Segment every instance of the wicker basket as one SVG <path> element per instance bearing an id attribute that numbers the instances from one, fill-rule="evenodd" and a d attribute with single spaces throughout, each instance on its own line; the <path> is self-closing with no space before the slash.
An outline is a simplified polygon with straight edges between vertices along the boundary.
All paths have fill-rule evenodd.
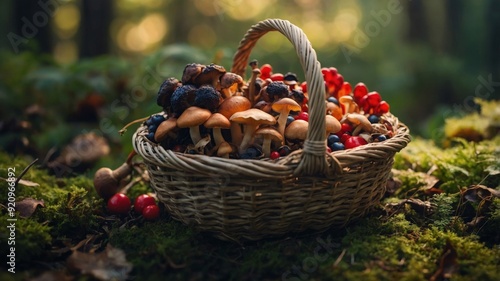
<path id="1" fill-rule="evenodd" d="M 133 135 L 134 149 L 142 156 L 150 174 L 151 184 L 159 198 L 173 218 L 203 231 L 210 231 L 221 239 L 239 240 L 246 239 L 253 240 L 309 229 L 324 230 L 332 226 L 342 226 L 350 221 L 363 215 L 379 202 L 385 191 L 385 185 L 391 170 L 394 155 L 410 142 L 409 129 L 395 119 L 396 134 L 386 141 L 369 144 L 352 149 L 330 153 L 325 151 L 325 87 L 320 64 L 305 34 L 296 26 L 285 20 L 271 19 L 260 22 L 249 29 L 241 42 L 234 58 L 232 71 L 243 76 L 248 63 L 249 53 L 260 37 L 270 31 L 278 31 L 288 38 L 295 47 L 308 83 L 309 101 L 309 132 L 303 148 L 277 160 L 253 160 L 231 159 L 174 152 L 147 140 L 147 127 L 143 125 Z"/>

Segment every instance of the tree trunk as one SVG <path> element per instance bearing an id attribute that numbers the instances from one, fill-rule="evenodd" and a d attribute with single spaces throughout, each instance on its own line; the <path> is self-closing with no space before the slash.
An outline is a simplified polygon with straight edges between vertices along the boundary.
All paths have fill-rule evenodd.
<path id="1" fill-rule="evenodd" d="M 83 0 L 81 9 L 82 13 L 80 31 L 80 57 L 84 58 L 87 57 L 92 57 L 107 54 L 109 50 L 110 39 L 109 30 L 112 18 L 113 4 L 113 0 Z"/>

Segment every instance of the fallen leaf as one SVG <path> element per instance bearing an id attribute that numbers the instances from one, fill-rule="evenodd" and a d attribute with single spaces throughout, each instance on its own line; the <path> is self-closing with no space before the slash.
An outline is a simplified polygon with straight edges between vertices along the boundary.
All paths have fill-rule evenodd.
<path id="1" fill-rule="evenodd" d="M 485 200 L 491 201 L 492 197 L 496 197 L 500 198 L 500 190 L 498 190 L 484 186 L 485 185 L 470 185 L 466 190 L 462 192 L 463 197 L 469 201 L 474 202 L 479 202 Z"/>
<path id="2" fill-rule="evenodd" d="M 441 256 L 439 260 L 439 266 L 436 272 L 430 277 L 429 281 L 446 280 L 450 279 L 458 270 L 458 264 L 457 260 L 458 258 L 457 253 L 455 249 L 449 240 L 447 240 L 445 247 Z"/>
<path id="3" fill-rule="evenodd" d="M 125 280 L 128 278 L 128 274 L 132 269 L 132 264 L 127 261 L 123 250 L 115 248 L 108 244 L 108 245 L 104 251 L 100 253 L 85 253 L 77 251 L 73 251 L 67 262 L 69 268 L 78 271 L 82 274 L 90 275 L 99 280 Z"/>
<path id="4" fill-rule="evenodd" d="M 436 206 L 429 201 L 423 201 L 419 199 L 415 199 L 411 198 L 409 199 L 405 199 L 398 201 L 400 202 L 386 204 L 385 208 L 387 212 L 392 214 L 393 213 L 397 212 L 400 210 L 404 210 L 404 205 L 408 204 L 412 209 L 419 213 L 429 214 L 433 213 L 436 207 Z"/>
<path id="5" fill-rule="evenodd" d="M 37 206 L 45 207 L 44 202 L 43 200 L 39 200 L 31 198 L 26 198 L 22 200 L 17 202 L 16 203 L 16 209 L 19 213 L 20 217 L 27 218 L 31 217 L 36 210 Z"/>

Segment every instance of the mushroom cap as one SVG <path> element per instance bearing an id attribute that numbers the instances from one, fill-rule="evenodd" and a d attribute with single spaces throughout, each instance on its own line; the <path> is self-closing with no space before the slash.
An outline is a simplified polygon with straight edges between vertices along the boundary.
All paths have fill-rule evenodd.
<path id="1" fill-rule="evenodd" d="M 230 118 L 230 120 L 238 123 L 245 124 L 254 124 L 256 125 L 261 124 L 272 125 L 276 123 L 276 119 L 271 115 L 261 110 L 255 108 L 251 108 L 244 111 L 237 112 L 233 114 Z"/>
<path id="2" fill-rule="evenodd" d="M 251 108 L 251 104 L 249 99 L 248 98 L 241 96 L 233 96 L 226 98 L 219 106 L 218 112 L 225 116 L 225 117 L 229 119 L 234 113 L 246 110 Z"/>
<path id="3" fill-rule="evenodd" d="M 214 113 L 207 119 L 203 125 L 207 128 L 230 128 L 230 120 L 220 113 Z"/>
<path id="4" fill-rule="evenodd" d="M 232 146 L 227 142 L 222 142 L 219 146 L 217 150 L 217 156 L 221 157 L 228 154 L 233 152 L 234 150 Z"/>
<path id="5" fill-rule="evenodd" d="M 299 111 L 301 110 L 301 106 L 294 100 L 290 98 L 283 98 L 277 101 L 272 104 L 272 108 L 275 112 L 290 111 Z"/>
<path id="6" fill-rule="evenodd" d="M 339 99 L 339 102 L 342 103 L 352 103 L 354 100 L 352 96 L 348 95 L 343 95 L 345 96 L 341 96 Z"/>
<path id="7" fill-rule="evenodd" d="M 271 127 L 262 127 L 264 128 L 260 128 L 254 133 L 257 135 L 261 135 L 270 137 L 272 141 L 276 141 L 283 142 L 283 136 L 275 129 Z"/>
<path id="8" fill-rule="evenodd" d="M 336 104 L 332 102 L 326 102 L 326 108 L 327 114 L 330 114 L 338 120 L 341 120 L 343 116 L 343 112 L 341 107 L 340 107 Z"/>
<path id="9" fill-rule="evenodd" d="M 341 129 L 341 124 L 334 116 L 330 115 L 326 115 L 325 117 L 325 121 L 326 131 L 328 134 L 336 133 L 340 131 Z"/>
<path id="10" fill-rule="evenodd" d="M 193 83 L 194 79 L 200 75 L 205 67 L 204 65 L 199 64 L 195 63 L 191 63 L 186 65 L 183 71 L 183 74 L 181 80 L 182 84 L 186 84 Z"/>
<path id="11" fill-rule="evenodd" d="M 165 80 L 161 85 L 157 94 L 157 104 L 165 109 L 165 108 L 170 107 L 170 105 L 171 101 L 170 100 L 173 93 L 177 87 L 181 85 L 179 80 L 173 77 L 170 77 Z"/>
<path id="12" fill-rule="evenodd" d="M 211 116 L 211 112 L 209 110 L 201 108 L 194 106 L 192 106 L 188 108 L 177 118 L 177 126 L 180 128 L 184 128 L 197 126 L 201 125 Z"/>
<path id="13" fill-rule="evenodd" d="M 220 87 L 223 89 L 228 88 L 235 84 L 237 84 L 242 85 L 244 82 L 243 78 L 239 75 L 231 72 L 225 72 L 220 78 Z"/>
<path id="14" fill-rule="evenodd" d="M 289 139 L 290 140 L 304 140 L 307 138 L 308 126 L 309 123 L 305 120 L 297 119 L 292 122 L 286 127 L 285 132 L 285 138 Z"/>
<path id="15" fill-rule="evenodd" d="M 195 85 L 200 86 L 206 84 L 214 85 L 214 86 L 218 83 L 222 75 L 226 73 L 226 71 L 224 67 L 219 65 L 214 64 L 210 64 L 210 65 L 205 66 L 200 74 L 196 77 L 195 78 L 193 82 Z"/>
<path id="16" fill-rule="evenodd" d="M 361 126 L 364 131 L 371 132 L 372 130 L 372 125 L 371 123 L 365 115 L 357 113 L 350 113 L 346 115 L 346 119 L 353 124 L 357 126 Z"/>
<path id="17" fill-rule="evenodd" d="M 156 142 L 160 142 L 166 137 L 168 133 L 175 129 L 177 126 L 177 118 L 173 117 L 170 118 L 164 121 L 159 124 L 154 135 L 154 139 Z"/>

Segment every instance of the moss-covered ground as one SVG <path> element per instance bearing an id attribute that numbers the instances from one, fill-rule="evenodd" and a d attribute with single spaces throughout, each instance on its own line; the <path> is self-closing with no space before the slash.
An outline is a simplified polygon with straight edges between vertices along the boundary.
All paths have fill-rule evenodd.
<path id="1" fill-rule="evenodd" d="M 498 195 L 500 179 L 500 136 L 489 140 L 471 142 L 461 139 L 452 140 L 445 148 L 430 141 L 416 138 L 401 152 L 396 155 L 393 178 L 389 183 L 387 194 L 378 208 L 365 217 L 341 229 L 330 229 L 324 232 L 307 232 L 240 244 L 219 240 L 206 233 L 202 233 L 171 219 L 164 211 L 158 221 L 147 221 L 132 212 L 127 216 L 120 217 L 109 215 L 106 211 L 104 202 L 94 190 L 91 174 L 60 178 L 53 177 L 36 164 L 23 176 L 23 180 L 39 184 L 19 183 L 14 191 L 17 202 L 27 198 L 43 200 L 44 207 L 39 206 L 31 216 L 22 219 L 16 212 L 15 233 L 15 274 L 8 272 L 9 265 L 3 262 L 1 266 L 0 280 L 93 280 L 97 279 L 164 280 L 500 280 L 500 199 Z M 0 251 L 5 259 L 10 252 L 9 238 L 8 181 L 2 179 L 0 183 L 1 213 Z M 7 178 L 7 170 L 14 167 L 17 177 L 32 160 L 0 151 L 1 178 Z M 128 191 L 132 198 L 142 193 L 151 191 L 146 183 L 140 183 Z M 126 261 L 102 254 L 111 246 L 124 252 Z M 84 257 L 76 257 L 74 252 L 88 254 L 93 263 Z"/>

